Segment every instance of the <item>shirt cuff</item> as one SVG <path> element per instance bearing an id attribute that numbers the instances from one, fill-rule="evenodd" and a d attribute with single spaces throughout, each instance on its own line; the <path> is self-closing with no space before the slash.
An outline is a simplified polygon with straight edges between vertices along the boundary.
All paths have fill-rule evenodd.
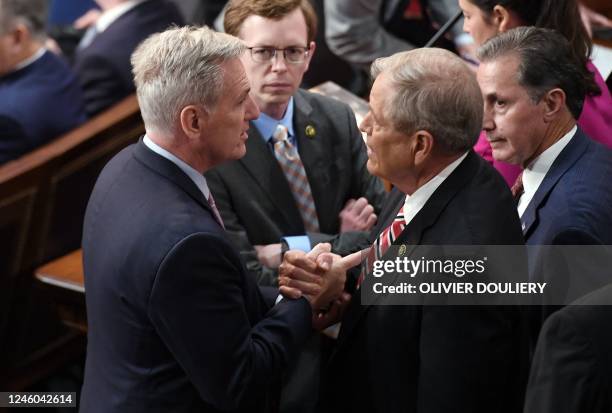
<path id="1" fill-rule="evenodd" d="M 308 253 L 311 249 L 310 238 L 306 235 L 302 235 L 300 236 L 290 236 L 281 238 L 288 244 L 289 249 L 293 249 L 300 250 Z"/>

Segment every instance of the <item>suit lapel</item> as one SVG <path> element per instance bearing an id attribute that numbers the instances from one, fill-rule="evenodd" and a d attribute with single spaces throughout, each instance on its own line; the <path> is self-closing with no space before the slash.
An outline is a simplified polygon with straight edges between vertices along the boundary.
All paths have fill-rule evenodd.
<path id="1" fill-rule="evenodd" d="M 199 204 L 210 212 L 213 216 L 215 216 L 211 208 L 200 189 L 195 184 L 177 165 L 165 158 L 152 151 L 146 146 L 141 138 L 136 145 L 135 152 L 135 157 L 149 168 L 170 180 L 178 186 Z"/>
<path id="2" fill-rule="evenodd" d="M 291 227 L 299 226 L 304 232 L 302 219 L 288 183 L 283 172 L 270 148 L 267 146 L 257 128 L 251 123 L 248 133 L 249 137 L 246 144 L 246 155 L 239 161 L 251 175 L 260 187 L 263 194 L 268 197 L 278 210 L 279 214 L 284 217 Z"/>
<path id="3" fill-rule="evenodd" d="M 539 209 L 543 206 L 550 193 L 556 185 L 559 180 L 575 163 L 582 155 L 587 148 L 588 144 L 588 139 L 579 128 L 574 136 L 555 160 L 546 175 L 523 214 L 521 218 L 521 223 L 526 241 L 528 241 L 529 237 L 534 231 L 537 226 Z"/>
<path id="4" fill-rule="evenodd" d="M 319 228 L 332 228 L 337 220 L 336 216 L 332 216 L 327 212 L 336 210 L 334 203 L 336 197 L 330 194 L 330 186 L 334 183 L 330 175 L 332 159 L 330 159 L 329 138 L 325 136 L 326 130 L 312 114 L 312 106 L 304 96 L 302 91 L 298 90 L 294 97 L 294 131 L 298 144 L 298 150 L 307 175 L 319 221 Z M 307 127 L 311 133 L 309 137 L 306 133 Z"/>
<path id="5" fill-rule="evenodd" d="M 461 189 L 465 187 L 476 173 L 478 168 L 478 156 L 471 150 L 466 158 L 436 190 L 417 214 L 404 229 L 392 245 L 399 245 L 403 244 L 407 246 L 406 256 L 410 256 L 415 248 L 422 242 L 424 232 L 436 223 L 440 215 L 449 203 Z M 343 343 L 367 312 L 372 305 L 361 305 L 361 293 L 357 292 L 350 305 L 342 322 L 343 323 L 338 347 Z M 385 217 L 384 223 L 376 228 L 377 236 L 390 224 L 403 204 L 405 196 L 395 188 L 396 192 L 389 197 L 389 202 L 396 204 L 389 210 L 394 212 Z M 390 259 L 392 254 L 391 250 L 382 258 Z M 381 300 L 385 296 L 379 295 L 377 301 Z"/>

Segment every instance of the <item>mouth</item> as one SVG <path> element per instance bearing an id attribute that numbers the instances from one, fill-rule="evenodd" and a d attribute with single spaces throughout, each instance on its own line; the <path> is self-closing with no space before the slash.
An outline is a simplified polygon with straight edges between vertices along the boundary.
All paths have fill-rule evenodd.
<path id="1" fill-rule="evenodd" d="M 279 82 L 272 82 L 264 84 L 264 87 L 282 89 L 289 89 L 291 88 L 291 84 L 287 83 Z"/>

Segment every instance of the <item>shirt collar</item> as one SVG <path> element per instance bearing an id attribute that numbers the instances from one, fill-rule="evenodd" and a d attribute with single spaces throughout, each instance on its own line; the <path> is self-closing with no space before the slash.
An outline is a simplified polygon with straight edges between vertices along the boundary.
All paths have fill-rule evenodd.
<path id="1" fill-rule="evenodd" d="M 22 61 L 16 65 L 15 66 L 12 71 L 14 72 L 24 68 L 34 63 L 35 62 L 43 56 L 47 50 L 45 47 L 40 47 L 34 54 L 28 58 Z"/>
<path id="2" fill-rule="evenodd" d="M 96 32 L 100 33 L 107 29 L 108 27 L 120 17 L 141 3 L 148 0 L 128 0 L 109 9 L 105 11 L 101 14 L 96 22 Z"/>
<path id="3" fill-rule="evenodd" d="M 159 146 L 148 137 L 149 136 L 144 135 L 143 142 L 149 149 L 173 163 L 183 171 L 195 184 L 207 200 L 209 199 L 210 193 L 205 177 L 189 165 L 170 152 Z"/>
<path id="4" fill-rule="evenodd" d="M 287 128 L 289 137 L 294 137 L 293 121 L 294 105 L 294 99 L 291 97 L 284 115 L 282 119 L 278 120 L 271 117 L 262 112 L 261 112 L 259 117 L 255 120 L 253 120 L 253 123 L 260 133 L 265 142 L 268 142 L 272 137 L 278 124 L 284 125 Z"/>
<path id="5" fill-rule="evenodd" d="M 463 155 L 448 165 L 439 173 L 426 183 L 420 187 L 411 195 L 406 195 L 404 206 L 404 218 L 407 225 L 418 213 L 437 189 L 444 181 L 459 165 L 466 157 L 469 151 L 466 151 Z"/>
<path id="6" fill-rule="evenodd" d="M 522 180 L 524 191 L 520 199 L 518 207 L 520 216 L 523 213 L 533 196 L 544 179 L 547 173 L 558 156 L 566 146 L 577 131 L 577 126 L 574 126 L 571 130 L 560 139 L 548 148 L 541 154 L 523 171 Z"/>

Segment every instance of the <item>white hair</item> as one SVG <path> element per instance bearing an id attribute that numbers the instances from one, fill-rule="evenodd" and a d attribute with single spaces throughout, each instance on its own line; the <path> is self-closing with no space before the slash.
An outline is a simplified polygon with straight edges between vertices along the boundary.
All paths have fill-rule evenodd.
<path id="1" fill-rule="evenodd" d="M 214 31 L 206 27 L 190 27 L 174 27 L 160 33 L 154 34 L 141 43 L 132 55 L 131 59 L 139 104 L 146 129 L 166 134 L 174 134 L 181 110 L 186 106 L 192 104 L 200 104 L 209 110 L 213 109 L 223 89 L 223 63 L 231 59 L 239 57 L 245 50 L 244 44 L 238 39 L 232 36 Z"/>
<path id="2" fill-rule="evenodd" d="M 445 50 L 434 48 L 423 48 L 395 54 L 389 57 L 377 59 L 372 65 L 371 71 L 374 78 L 383 73 L 388 76 L 394 87 L 395 93 L 386 100 L 385 109 L 396 130 L 409 134 L 419 130 L 425 130 L 431 133 L 442 148 L 453 153 L 468 150 L 474 145 L 482 128 L 483 108 L 482 94 L 474 74 L 460 58 Z"/>

